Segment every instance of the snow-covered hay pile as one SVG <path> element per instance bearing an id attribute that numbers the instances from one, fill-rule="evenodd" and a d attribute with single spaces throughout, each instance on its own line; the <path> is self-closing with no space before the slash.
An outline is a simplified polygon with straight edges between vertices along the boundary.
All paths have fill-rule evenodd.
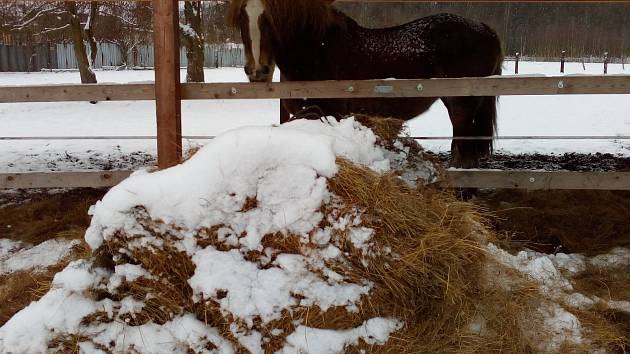
<path id="1" fill-rule="evenodd" d="M 243 128 L 221 135 L 180 166 L 153 173 L 138 173 L 111 190 L 92 210 L 93 218 L 85 239 L 94 251 L 93 259 L 73 262 L 55 277 L 51 291 L 19 313 L 0 329 L 0 346 L 3 352 L 24 353 L 55 351 L 171 353 L 204 352 L 234 353 L 447 352 L 559 350 L 586 343 L 570 321 L 579 321 L 545 294 L 534 278 L 519 275 L 536 268 L 528 268 L 486 241 L 492 238 L 476 208 L 445 193 L 422 186 L 436 178 L 436 170 L 430 162 L 421 159 L 412 143 L 385 141 L 351 118 L 340 122 L 296 121 L 279 127 Z"/>

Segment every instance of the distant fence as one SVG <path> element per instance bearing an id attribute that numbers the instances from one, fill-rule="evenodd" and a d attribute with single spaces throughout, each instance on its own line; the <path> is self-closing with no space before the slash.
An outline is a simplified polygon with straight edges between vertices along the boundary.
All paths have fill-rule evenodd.
<path id="1" fill-rule="evenodd" d="M 9 46 L 0 44 L 0 71 L 17 71 L 21 72 L 38 71 L 44 68 L 54 68 L 57 66 L 56 57 L 54 51 L 54 46 L 48 44 L 44 44 L 33 46 Z"/>
<path id="2" fill-rule="evenodd" d="M 0 44 L 0 71 L 11 72 L 26 72 L 39 71 L 43 69 L 79 69 L 72 43 L 61 43 L 59 44 L 43 44 L 31 46 L 9 46 Z M 95 68 L 124 65 L 138 67 L 154 67 L 153 45 L 138 45 L 125 56 L 117 45 L 110 43 L 97 43 L 98 50 L 96 59 Z M 204 67 L 236 67 L 244 65 L 244 50 L 242 45 L 232 44 L 206 45 L 204 49 L 205 58 Z M 180 52 L 180 62 L 182 66 L 187 66 L 186 48 L 181 47 Z"/>

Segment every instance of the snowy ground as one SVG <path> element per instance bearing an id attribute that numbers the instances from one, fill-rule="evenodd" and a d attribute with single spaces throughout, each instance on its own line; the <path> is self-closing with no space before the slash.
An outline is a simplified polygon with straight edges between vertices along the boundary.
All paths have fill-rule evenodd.
<path id="1" fill-rule="evenodd" d="M 28 103 L 0 104 L 0 137 L 38 136 L 104 136 L 155 135 L 154 102 L 101 102 L 95 105 L 84 102 L 63 103 Z M 500 98 L 499 135 L 630 135 L 630 101 L 626 95 L 576 95 L 572 96 L 508 96 Z M 44 170 L 71 170 L 89 168 L 126 168 L 152 163 L 156 148 L 154 140 L 50 140 L 0 141 L 0 172 L 10 172 Z M 204 100 L 183 102 L 183 135 L 216 135 L 227 130 L 246 125 L 268 125 L 277 122 L 279 105 L 277 100 Z M 497 143 L 500 152 L 521 153 L 605 152 L 630 156 L 630 141 L 622 140 L 538 141 L 504 141 Z M 410 134 L 422 136 L 451 136 L 451 126 L 445 109 L 441 103 L 436 103 L 429 111 L 409 123 Z M 58 73 L 0 73 L 0 85 L 22 85 L 79 83 L 78 72 Z M 153 81 L 154 71 L 96 71 L 100 83 Z M 206 82 L 246 81 L 246 76 L 241 68 L 206 69 Z M 520 74 L 559 75 L 559 63 L 520 62 Z M 602 63 L 587 64 L 585 72 L 580 63 L 567 63 L 566 74 L 602 74 Z M 451 141 L 427 141 L 422 144 L 433 151 L 449 151 Z M 630 67 L 623 69 L 620 64 L 610 64 L 609 74 L 630 74 Z M 512 74 L 514 62 L 505 62 L 504 74 Z"/>

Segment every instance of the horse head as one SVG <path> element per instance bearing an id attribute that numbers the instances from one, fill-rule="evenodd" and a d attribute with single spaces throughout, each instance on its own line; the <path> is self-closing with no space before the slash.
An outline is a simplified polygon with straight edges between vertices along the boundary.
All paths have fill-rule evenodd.
<path id="1" fill-rule="evenodd" d="M 274 57 L 274 45 L 290 30 L 292 25 L 309 21 L 309 11 L 301 11 L 310 8 L 320 8 L 327 7 L 336 0 L 235 0 L 231 2 L 228 21 L 233 27 L 240 29 L 242 41 L 244 45 L 246 58 L 244 70 L 251 82 L 271 82 L 276 65 Z"/>

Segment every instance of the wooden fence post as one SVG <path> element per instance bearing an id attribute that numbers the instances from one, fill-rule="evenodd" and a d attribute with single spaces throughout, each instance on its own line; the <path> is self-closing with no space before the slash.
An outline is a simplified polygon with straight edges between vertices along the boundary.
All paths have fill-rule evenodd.
<path id="1" fill-rule="evenodd" d="M 284 101 L 282 98 L 280 101 L 280 124 L 288 122 L 290 119 L 290 114 L 286 109 L 284 105 Z M 286 81 L 283 79 L 283 75 L 281 73 L 280 80 L 281 82 Z"/>
<path id="2" fill-rule="evenodd" d="M 157 124 L 158 167 L 162 169 L 170 167 L 180 163 L 182 155 L 181 118 L 180 63 L 179 58 L 179 9 L 177 0 L 162 0 L 153 2 L 155 73 L 155 92 Z"/>
<path id="3" fill-rule="evenodd" d="M 564 73 L 565 71 L 565 62 L 566 52 L 567 51 L 563 50 L 561 52 L 561 62 L 560 73 Z"/>
<path id="4" fill-rule="evenodd" d="M 518 74 L 519 72 L 519 65 L 520 53 L 518 52 L 516 52 L 515 57 L 515 74 Z"/>
<path id="5" fill-rule="evenodd" d="M 604 52 L 604 69 L 603 73 L 606 74 L 607 74 L 608 64 L 609 59 L 608 52 Z"/>

